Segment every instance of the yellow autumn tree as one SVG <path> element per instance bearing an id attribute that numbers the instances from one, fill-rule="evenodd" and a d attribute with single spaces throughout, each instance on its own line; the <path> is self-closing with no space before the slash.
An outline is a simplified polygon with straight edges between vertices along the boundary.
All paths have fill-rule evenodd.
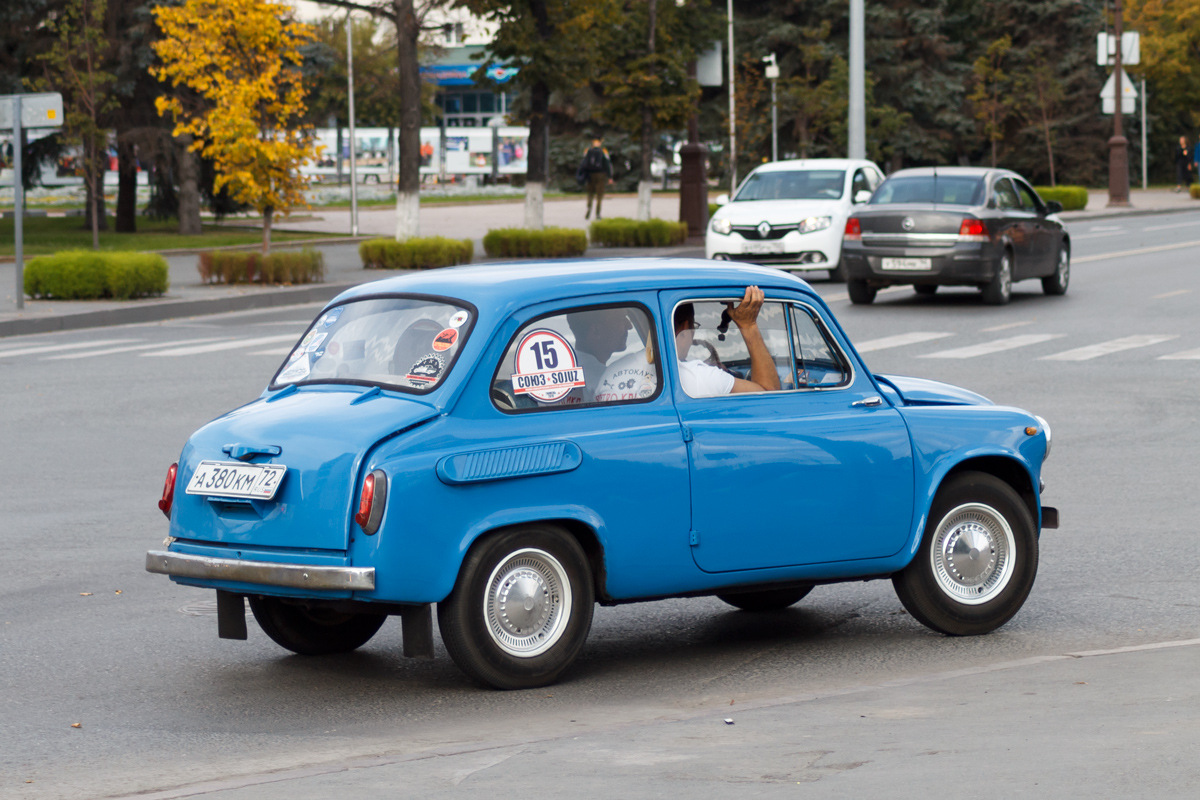
<path id="1" fill-rule="evenodd" d="M 270 0 L 187 0 L 178 6 L 158 6 L 153 11 L 164 37 L 153 44 L 162 64 L 150 70 L 159 80 L 187 90 L 156 98 L 159 115 L 171 114 L 175 125 L 173 136 L 192 135 L 191 149 L 211 159 L 216 170 L 215 191 L 226 187 L 233 200 L 254 206 L 263 216 L 263 252 L 269 252 L 271 221 L 276 211 L 287 215 L 293 206 L 307 205 L 302 194 L 309 182 L 300 173 L 300 164 L 319 155 L 311 131 L 300 127 L 307 93 L 301 78 L 299 48 L 316 37 L 312 27 L 295 21 L 291 6 Z"/>

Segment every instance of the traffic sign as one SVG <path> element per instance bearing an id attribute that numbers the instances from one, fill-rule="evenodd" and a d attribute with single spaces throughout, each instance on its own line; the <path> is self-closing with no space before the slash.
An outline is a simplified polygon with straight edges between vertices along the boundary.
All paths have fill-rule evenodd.
<path id="1" fill-rule="evenodd" d="M 63 106 L 61 93 L 33 93 L 18 95 L 21 99 L 21 128 L 54 128 L 63 126 Z M 10 130 L 14 127 L 13 108 L 17 95 L 0 95 L 0 130 Z"/>
<path id="2" fill-rule="evenodd" d="M 1135 110 L 1135 104 L 1138 97 L 1138 90 L 1129 76 L 1121 69 L 1121 76 L 1122 114 L 1133 114 Z M 1114 76 L 1110 74 L 1099 95 L 1102 101 L 1102 114 L 1115 114 L 1115 104 L 1114 100 L 1115 86 Z"/>
<path id="3" fill-rule="evenodd" d="M 1138 32 L 1123 32 L 1121 38 L 1122 43 L 1121 56 L 1122 66 L 1128 66 L 1140 64 L 1140 36 Z M 1111 66 L 1115 65 L 1116 46 L 1115 35 L 1100 31 L 1097 35 L 1097 64 L 1103 66 Z"/>

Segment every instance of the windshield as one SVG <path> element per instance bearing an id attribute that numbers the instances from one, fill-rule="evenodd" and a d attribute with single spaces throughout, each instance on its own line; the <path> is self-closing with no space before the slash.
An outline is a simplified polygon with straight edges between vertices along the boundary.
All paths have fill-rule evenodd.
<path id="1" fill-rule="evenodd" d="M 352 301 L 327 310 L 320 315 L 276 374 L 272 386 L 315 383 L 350 383 L 374 385 L 416 393 L 425 393 L 435 388 L 447 375 L 473 324 L 474 309 L 465 305 L 424 298 L 395 297 Z"/>
<path id="2" fill-rule="evenodd" d="M 749 176 L 734 199 L 734 202 L 765 200 L 796 199 L 841 199 L 844 190 L 845 170 L 796 170 L 794 171 L 767 171 L 757 172 Z"/>
<path id="3" fill-rule="evenodd" d="M 870 205 L 891 204 L 924 203 L 967 206 L 982 206 L 984 197 L 984 182 L 982 178 L 970 176 L 948 176 L 926 175 L 889 178 L 880 186 L 869 201 Z"/>

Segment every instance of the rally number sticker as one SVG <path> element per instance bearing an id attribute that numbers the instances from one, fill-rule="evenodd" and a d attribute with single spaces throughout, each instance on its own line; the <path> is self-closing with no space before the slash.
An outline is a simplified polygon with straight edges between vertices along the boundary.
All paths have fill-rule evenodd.
<path id="1" fill-rule="evenodd" d="M 574 388 L 586 386 L 583 371 L 578 365 L 576 356 L 570 344 L 558 333 L 547 329 L 541 329 L 530 332 L 523 338 L 517 348 L 515 370 L 511 379 L 514 394 L 525 394 L 543 403 L 556 403 L 567 397 Z"/>

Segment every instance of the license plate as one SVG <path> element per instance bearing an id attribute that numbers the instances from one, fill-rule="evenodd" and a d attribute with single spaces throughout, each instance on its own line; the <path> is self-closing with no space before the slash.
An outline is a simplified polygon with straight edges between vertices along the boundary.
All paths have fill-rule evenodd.
<path id="1" fill-rule="evenodd" d="M 932 260 L 929 258 L 881 258 L 881 269 L 888 271 L 927 271 L 932 269 Z"/>
<path id="2" fill-rule="evenodd" d="M 202 461 L 197 467 L 186 489 L 186 494 L 266 500 L 272 499 L 280 485 L 287 469 L 285 465 L 267 464 L 258 465 L 233 462 Z"/>
<path id="3" fill-rule="evenodd" d="M 752 242 L 746 242 L 743 247 L 743 252 L 747 254 L 772 254 L 784 252 L 784 242 L 780 240 L 778 241 Z"/>

